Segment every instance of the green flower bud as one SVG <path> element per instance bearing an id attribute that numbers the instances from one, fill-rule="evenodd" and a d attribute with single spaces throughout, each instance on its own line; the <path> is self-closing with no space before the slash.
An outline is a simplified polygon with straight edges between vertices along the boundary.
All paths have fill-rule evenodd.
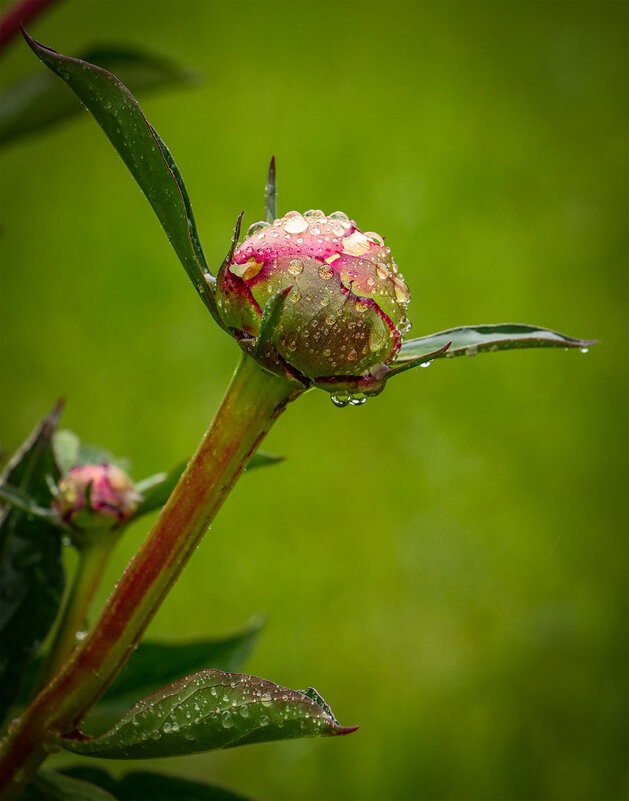
<path id="1" fill-rule="evenodd" d="M 75 529 L 80 530 L 107 529 L 117 528 L 129 519 L 136 510 L 141 498 L 130 478 L 118 466 L 106 464 L 74 466 L 59 482 L 55 505 L 61 519 Z"/>
<path id="2" fill-rule="evenodd" d="M 292 377 L 307 386 L 314 384 L 341 397 L 343 393 L 377 394 L 383 387 L 389 367 L 399 350 L 404 335 L 410 327 L 406 314 L 410 293 L 387 246 L 378 234 L 361 232 L 341 211 L 327 216 L 318 209 L 301 214 L 293 210 L 271 224 L 260 222 L 251 226 L 243 242 L 223 265 L 219 273 L 216 290 L 218 308 L 224 322 L 244 349 L 268 369 Z"/>

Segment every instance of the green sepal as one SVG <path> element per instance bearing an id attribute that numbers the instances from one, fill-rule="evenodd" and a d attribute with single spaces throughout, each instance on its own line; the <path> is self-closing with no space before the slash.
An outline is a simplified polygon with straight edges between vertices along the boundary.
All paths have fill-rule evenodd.
<path id="1" fill-rule="evenodd" d="M 272 156 L 269 165 L 265 190 L 265 218 L 266 222 L 271 223 L 277 218 L 277 192 L 276 169 L 275 156 Z"/>
<path id="2" fill-rule="evenodd" d="M 584 349 L 596 344 L 598 340 L 584 340 L 571 337 L 552 330 L 530 325 L 503 323 L 504 324 L 465 326 L 450 329 L 424 337 L 410 340 L 404 342 L 392 367 L 435 353 L 432 358 L 452 357 L 464 355 L 472 356 L 482 352 L 527 348 L 544 347 L 578 348 Z M 440 349 L 445 349 L 441 354 L 435 354 Z M 447 350 L 443 347 L 450 343 Z"/>
<path id="3" fill-rule="evenodd" d="M 332 714 L 310 696 L 253 676 L 212 670 L 204 670 L 174 683 L 143 699 L 133 706 L 111 730 L 90 739 L 79 732 L 58 737 L 57 744 L 69 751 L 95 757 L 117 759 L 151 758 L 189 754 L 261 742 L 317 736 L 344 735 L 356 729 L 341 726 Z"/>

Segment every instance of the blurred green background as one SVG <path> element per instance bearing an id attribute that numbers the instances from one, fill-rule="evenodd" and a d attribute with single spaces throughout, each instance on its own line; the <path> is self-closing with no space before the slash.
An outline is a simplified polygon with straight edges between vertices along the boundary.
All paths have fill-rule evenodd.
<path id="1" fill-rule="evenodd" d="M 151 636 L 177 640 L 232 631 L 258 611 L 268 614 L 268 625 L 247 670 L 292 687 L 316 686 L 344 724 L 362 724 L 351 738 L 272 744 L 167 761 L 160 768 L 225 784 L 262 801 L 404 799 L 618 799 L 626 797 L 627 709 L 626 411 L 627 187 L 627 4 L 619 2 L 330 3 L 152 2 L 64 2 L 29 27 L 39 40 L 71 55 L 94 43 L 122 42 L 169 54 L 204 74 L 200 85 L 145 98 L 141 106 L 174 153 L 187 183 L 208 259 L 217 266 L 225 253 L 236 214 L 244 207 L 247 224 L 262 217 L 265 171 L 271 154 L 278 158 L 280 209 L 344 209 L 363 228 L 385 234 L 412 291 L 411 316 L 415 336 L 460 324 L 516 320 L 602 341 L 588 356 L 559 350 L 515 352 L 445 361 L 407 374 L 362 408 L 335 409 L 324 392 L 311 392 L 284 415 L 264 446 L 289 461 L 243 478 L 150 628 Z M 211 418 L 237 360 L 237 350 L 204 310 L 139 189 L 95 123 L 85 114 L 60 128 L 13 145 L 2 158 L 2 441 L 11 452 L 58 396 L 67 397 L 64 425 L 132 460 L 134 478 L 167 468 L 191 453 Z M 45 67 L 17 40 L 3 59 L 2 83 Z M 120 544 L 106 582 L 111 587 L 146 532 L 140 524 Z"/>

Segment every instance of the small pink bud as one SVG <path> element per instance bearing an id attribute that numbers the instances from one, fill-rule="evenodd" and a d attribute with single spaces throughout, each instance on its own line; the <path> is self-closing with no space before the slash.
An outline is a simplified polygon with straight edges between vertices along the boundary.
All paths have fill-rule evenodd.
<path id="1" fill-rule="evenodd" d="M 242 348 L 271 370 L 290 374 L 308 385 L 313 383 L 332 392 L 339 389 L 374 394 L 382 388 L 389 364 L 396 356 L 409 325 L 406 314 L 410 294 L 388 248 L 379 234 L 362 232 L 341 211 L 327 216 L 318 209 L 303 214 L 293 211 L 271 223 L 254 223 L 229 262 L 224 264 L 218 276 L 217 293 L 218 306 L 226 326 L 231 329 Z M 269 343 L 262 347 L 259 340 L 264 309 L 277 294 L 282 293 L 282 305 L 273 324 Z"/>
<path id="2" fill-rule="evenodd" d="M 127 520 L 136 510 L 141 498 L 127 474 L 115 465 L 105 464 L 76 466 L 59 482 L 58 493 L 55 503 L 58 512 L 64 521 L 73 526 L 80 529 L 101 528 L 114 528 Z"/>

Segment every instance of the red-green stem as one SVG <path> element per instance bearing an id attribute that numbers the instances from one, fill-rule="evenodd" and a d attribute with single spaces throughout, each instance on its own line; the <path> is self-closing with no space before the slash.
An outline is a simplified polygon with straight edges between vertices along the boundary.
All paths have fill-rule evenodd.
<path id="1" fill-rule="evenodd" d="M 73 653 L 60 672 L 40 693 L 17 721 L 12 725 L 0 751 L 0 800 L 9 801 L 19 798 L 23 788 L 54 745 L 56 735 L 74 730 L 85 713 L 96 701 L 133 651 L 151 619 L 192 553 L 254 451 L 288 402 L 302 392 L 286 380 L 265 372 L 251 359 L 245 356 L 236 372 L 210 427 L 145 541 L 123 575 L 85 640 Z"/>
<path id="2" fill-rule="evenodd" d="M 85 626 L 88 615 L 89 606 L 98 587 L 112 550 L 118 538 L 116 532 L 96 531 L 82 542 L 79 549 L 79 560 L 71 589 L 63 611 L 62 616 L 42 671 L 41 685 L 47 684 L 60 669 L 79 642 L 78 635 Z"/>

